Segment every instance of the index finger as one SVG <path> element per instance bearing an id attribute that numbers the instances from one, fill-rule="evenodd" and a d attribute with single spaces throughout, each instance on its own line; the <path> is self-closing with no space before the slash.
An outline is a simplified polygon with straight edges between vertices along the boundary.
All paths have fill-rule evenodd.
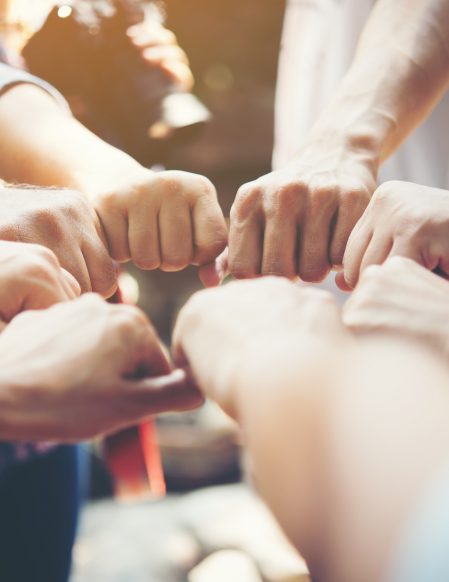
<path id="1" fill-rule="evenodd" d="M 223 213 L 216 197 L 208 194 L 203 194 L 198 197 L 192 209 L 192 221 L 194 252 L 194 256 L 193 263 L 197 265 L 203 265 L 214 261 L 226 247 L 228 238 L 227 228 Z"/>

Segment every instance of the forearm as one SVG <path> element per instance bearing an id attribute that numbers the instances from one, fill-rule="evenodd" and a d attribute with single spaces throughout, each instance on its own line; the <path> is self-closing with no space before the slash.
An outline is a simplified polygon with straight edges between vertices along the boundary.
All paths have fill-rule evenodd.
<path id="1" fill-rule="evenodd" d="M 38 185 L 74 188 L 88 194 L 106 188 L 111 181 L 117 182 L 121 176 L 142 172 L 143 168 L 129 156 L 106 143 L 90 132 L 60 106 L 57 101 L 43 90 L 30 84 L 21 84 L 8 90 L 0 99 L 0 175 L 8 181 Z"/>
<path id="2" fill-rule="evenodd" d="M 338 140 L 342 138 L 350 149 L 365 151 L 380 163 L 389 157 L 415 127 L 426 117 L 443 94 L 449 81 L 449 2 L 445 0 L 378 0 L 363 31 L 355 57 L 335 96 L 322 113 L 311 133 L 310 140 L 321 139 L 325 133 L 330 140 L 334 133 Z"/>
<path id="3" fill-rule="evenodd" d="M 371 341 L 339 353 L 318 347 L 310 350 L 305 343 L 297 352 L 281 344 L 273 354 L 259 352 L 252 363 L 242 368 L 237 381 L 237 413 L 245 435 L 257 486 L 295 545 L 304 555 L 319 579 L 350 582 L 381 580 L 388 568 L 405 520 L 422 493 L 449 457 L 449 394 L 447 390 L 447 371 L 440 362 L 418 347 L 389 340 Z"/>

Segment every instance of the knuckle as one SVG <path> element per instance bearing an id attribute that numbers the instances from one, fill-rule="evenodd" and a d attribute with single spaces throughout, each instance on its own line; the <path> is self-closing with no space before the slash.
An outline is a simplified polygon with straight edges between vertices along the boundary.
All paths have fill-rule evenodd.
<path id="1" fill-rule="evenodd" d="M 217 196 L 216 189 L 212 182 L 208 178 L 204 176 L 196 175 L 196 189 L 198 193 L 204 196 L 216 198 Z"/>
<path id="2" fill-rule="evenodd" d="M 388 181 L 380 185 L 375 191 L 372 197 L 373 204 L 384 204 L 390 198 L 391 194 L 395 190 L 397 182 L 393 181 Z"/>
<path id="3" fill-rule="evenodd" d="M 279 200 L 283 200 L 287 203 L 296 202 L 298 198 L 306 193 L 309 189 L 307 184 L 299 180 L 296 180 L 282 185 L 277 191 L 277 196 Z"/>
<path id="4" fill-rule="evenodd" d="M 231 218 L 238 219 L 244 219 L 252 215 L 259 210 L 263 202 L 264 196 L 264 189 L 254 183 L 250 183 L 241 187 L 238 192 L 234 203 L 231 209 Z"/>
<path id="5" fill-rule="evenodd" d="M 284 277 L 287 279 L 291 279 L 295 278 L 297 274 L 295 268 L 292 266 L 283 266 L 276 263 L 271 263 L 273 264 L 268 264 L 263 267 L 262 272 L 263 277 L 273 277 L 280 278 Z"/>
<path id="6" fill-rule="evenodd" d="M 229 262 L 229 270 L 232 276 L 237 279 L 252 279 L 259 276 L 259 271 L 255 267 L 241 264 L 237 262 Z"/>
<path id="7" fill-rule="evenodd" d="M 161 173 L 158 177 L 158 181 L 164 192 L 164 198 L 168 197 L 172 197 L 176 198 L 182 195 L 184 188 L 183 183 L 179 176 L 176 172 L 170 171 Z M 140 190 L 142 193 L 143 189 Z"/>
<path id="8" fill-rule="evenodd" d="M 161 265 L 161 261 L 159 256 L 137 255 L 133 257 L 133 261 L 136 267 L 140 269 L 149 271 L 158 269 Z"/>
<path id="9" fill-rule="evenodd" d="M 56 238 L 60 238 L 63 232 L 63 210 L 59 204 L 58 207 L 39 207 L 26 211 L 24 223 L 25 222 L 32 225 L 45 225 L 45 231 L 47 235 Z"/>
<path id="10" fill-rule="evenodd" d="M 367 206 L 370 200 L 370 194 L 369 189 L 365 187 L 361 186 L 346 189 L 342 194 L 342 197 L 345 204 L 352 208 L 356 208 L 359 207 L 363 209 Z"/>
<path id="11" fill-rule="evenodd" d="M 306 282 L 313 283 L 319 283 L 326 277 L 330 270 L 330 265 L 328 261 L 322 260 L 317 260 L 310 263 L 301 263 L 298 271 L 300 279 Z"/>
<path id="12" fill-rule="evenodd" d="M 325 207 L 333 204 L 337 201 L 340 190 L 339 186 L 335 183 L 330 183 L 326 184 L 321 184 L 311 188 L 311 204 L 312 208 L 321 209 Z"/>
<path id="13" fill-rule="evenodd" d="M 273 216 L 277 216 L 281 218 L 286 218 L 294 213 L 302 194 L 303 190 L 296 183 L 291 183 L 284 185 L 277 190 L 274 196 L 271 197 L 266 203 L 266 213 L 268 217 Z"/>
<path id="14" fill-rule="evenodd" d="M 181 254 L 179 255 L 174 255 L 167 257 L 164 256 L 161 265 L 161 270 L 166 271 L 178 271 L 182 270 L 188 266 L 192 262 L 193 258 L 191 254 Z"/>

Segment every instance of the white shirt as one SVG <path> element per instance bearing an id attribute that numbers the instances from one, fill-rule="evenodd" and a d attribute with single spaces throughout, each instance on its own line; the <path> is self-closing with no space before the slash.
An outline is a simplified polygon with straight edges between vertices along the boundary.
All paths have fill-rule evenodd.
<path id="1" fill-rule="evenodd" d="M 272 165 L 277 169 L 287 163 L 306 137 L 308 132 L 326 103 L 334 94 L 339 83 L 351 64 L 359 37 L 376 0 L 288 0 L 286 11 L 279 66 L 276 111 L 275 145 Z M 380 181 L 395 179 L 409 181 L 449 189 L 449 95 L 447 94 L 429 117 L 381 168 Z"/>

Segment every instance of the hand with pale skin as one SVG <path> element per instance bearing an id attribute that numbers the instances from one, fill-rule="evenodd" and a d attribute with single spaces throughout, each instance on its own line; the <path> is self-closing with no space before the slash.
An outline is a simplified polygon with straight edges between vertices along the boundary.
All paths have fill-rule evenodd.
<path id="1" fill-rule="evenodd" d="M 39 245 L 0 241 L 0 327 L 3 328 L 7 324 L 18 314 L 23 311 L 30 310 L 46 309 L 56 303 L 72 300 L 80 295 L 80 287 L 75 278 L 67 271 L 61 268 L 57 258 L 49 249 Z"/>
<path id="2" fill-rule="evenodd" d="M 200 292 L 181 311 L 174 335 L 175 358 L 193 377 L 201 389 L 234 418 L 242 429 L 242 438 L 259 495 L 265 500 L 290 540 L 307 561 L 313 579 L 352 582 L 373 582 L 399 578 L 391 575 L 392 565 L 410 531 L 410 524 L 416 523 L 416 510 L 434 489 L 442 471 L 447 475 L 449 440 L 449 402 L 447 363 L 437 354 L 419 344 L 383 335 L 355 339 L 344 326 L 338 308 L 330 295 L 313 289 L 299 288 L 286 281 L 266 279 L 257 281 L 234 283 L 219 289 Z M 419 547 L 412 563 L 420 563 Z"/>
<path id="3" fill-rule="evenodd" d="M 0 240 L 7 241 L 39 244 L 53 252 L 56 256 L 61 266 L 74 276 L 83 292 L 94 290 L 105 297 L 111 296 L 115 292 L 117 272 L 108 252 L 100 222 L 95 212 L 80 193 L 72 191 L 48 190 L 32 188 L 0 187 Z"/>
<path id="4" fill-rule="evenodd" d="M 220 404 L 231 416 L 235 416 L 235 378 L 241 371 L 250 354 L 254 357 L 259 349 L 263 352 L 278 341 L 281 346 L 286 341 L 298 343 L 304 337 L 309 344 L 336 344 L 343 345 L 350 340 L 350 335 L 341 322 L 339 308 L 329 293 L 320 290 L 299 287 L 280 278 L 267 278 L 262 281 L 235 282 L 220 288 L 199 292 L 192 297 L 181 311 L 175 329 L 173 339 L 174 360 L 180 367 L 187 366 L 201 390 Z"/>
<path id="5" fill-rule="evenodd" d="M 227 245 L 227 228 L 214 186 L 204 176 L 178 171 L 156 172 L 146 169 L 125 153 L 102 141 L 64 111 L 52 97 L 35 86 L 23 84 L 12 88 L 0 97 L 0 144 L 0 171 L 8 180 L 28 183 L 74 189 L 82 193 L 98 216 L 112 259 L 121 262 L 133 261 L 137 267 L 149 270 L 160 268 L 165 271 L 178 271 L 191 264 L 201 266 L 211 264 Z M 29 163 L 25 165 L 18 161 L 26 157 Z M 64 191 L 60 203 L 64 204 Z"/>
<path id="6" fill-rule="evenodd" d="M 54 440 L 60 442 L 72 442 L 90 438 L 130 426 L 158 412 L 193 409 L 202 403 L 202 397 L 190 383 L 182 371 L 172 371 L 164 349 L 152 327 L 143 313 L 135 307 L 108 304 L 95 295 L 86 294 L 82 298 L 44 310 L 23 313 L 14 318 L 0 336 L 0 439 L 5 440 Z"/>
<path id="7" fill-rule="evenodd" d="M 360 38 L 352 64 L 327 105 L 320 113 L 299 151 L 292 157 L 287 166 L 241 187 L 232 208 L 229 244 L 229 271 L 237 278 L 249 278 L 272 274 L 314 282 L 322 280 L 332 268 L 340 270 L 349 236 L 365 209 L 375 189 L 379 167 L 400 145 L 419 123 L 425 119 L 445 92 L 449 82 L 447 39 L 449 34 L 449 2 L 438 0 L 377 0 Z"/>
<path id="8" fill-rule="evenodd" d="M 280 275 L 293 279 L 298 276 L 304 281 L 319 282 L 327 275 L 332 266 L 341 265 L 346 242 L 353 227 L 362 214 L 375 187 L 377 164 L 361 151 L 352 151 L 338 143 L 332 144 L 331 139 L 321 139 L 304 147 L 295 163 L 243 186 L 239 191 L 231 211 L 230 245 L 228 261 L 231 274 L 238 278 L 252 278 L 261 275 Z"/>
<path id="9" fill-rule="evenodd" d="M 143 22 L 133 26 L 128 29 L 127 33 L 133 44 L 140 52 L 143 60 L 153 67 L 159 67 L 161 71 L 167 74 L 179 88 L 184 91 L 189 91 L 193 88 L 194 82 L 193 76 L 189 66 L 189 61 L 187 55 L 179 45 L 175 34 L 158 22 L 156 18 L 149 18 Z"/>
<path id="10" fill-rule="evenodd" d="M 449 358 L 449 331 L 447 323 L 449 319 L 449 282 L 429 271 L 410 259 L 399 257 L 389 258 L 382 266 L 370 266 L 363 273 L 356 289 L 345 305 L 343 311 L 343 320 L 347 327 L 356 334 L 388 333 L 422 342 L 426 345 L 431 346 L 444 356 Z"/>
<path id="11" fill-rule="evenodd" d="M 226 245 L 227 235 L 225 221 L 218 202 L 215 189 L 209 180 L 201 176 L 184 172 L 172 171 L 157 173 L 142 169 L 143 170 L 119 183 L 112 184 L 112 188 L 90 195 L 91 202 L 97 212 L 107 238 L 112 258 L 119 262 L 132 261 L 137 267 L 147 270 L 179 271 L 190 265 L 202 266 L 211 263 Z"/>
<path id="12" fill-rule="evenodd" d="M 344 271 L 338 274 L 336 280 L 338 285 L 345 290 L 353 289 L 366 268 L 370 265 L 381 265 L 388 257 L 401 256 L 411 259 L 431 271 L 436 271 L 449 278 L 449 192 L 445 190 L 417 185 L 412 183 L 393 181 L 382 184 L 375 192 L 365 212 L 355 227 L 349 238 L 344 257 Z"/>

